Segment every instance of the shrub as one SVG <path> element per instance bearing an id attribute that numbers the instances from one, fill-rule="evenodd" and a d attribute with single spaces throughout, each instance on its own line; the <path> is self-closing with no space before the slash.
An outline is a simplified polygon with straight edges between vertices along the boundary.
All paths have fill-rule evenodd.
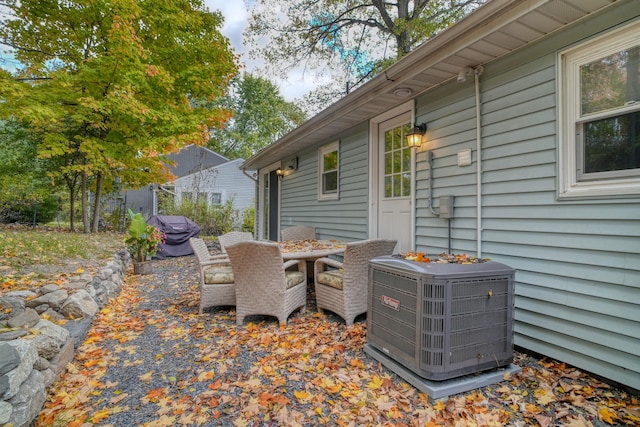
<path id="1" fill-rule="evenodd" d="M 163 213 L 167 215 L 179 215 L 188 218 L 196 223 L 199 227 L 202 234 L 207 235 L 215 236 L 229 232 L 240 228 L 245 229 L 245 215 L 242 216 L 242 224 L 240 221 L 240 213 L 233 205 L 233 200 L 229 200 L 225 203 L 221 205 L 209 205 L 204 201 L 195 202 L 188 199 L 182 199 L 182 202 L 178 205 L 167 203 L 163 204 Z"/>
<path id="2" fill-rule="evenodd" d="M 33 199 L 19 197 L 20 196 L 10 199 L 5 199 L 0 202 L 0 223 L 14 223 L 29 224 L 35 222 L 39 224 L 47 223 L 55 219 L 59 205 L 59 198 L 52 195 Z"/>
<path id="3" fill-rule="evenodd" d="M 241 231 L 249 232 L 254 233 L 255 227 L 255 203 L 252 206 L 246 209 L 242 213 L 242 224 Z"/>

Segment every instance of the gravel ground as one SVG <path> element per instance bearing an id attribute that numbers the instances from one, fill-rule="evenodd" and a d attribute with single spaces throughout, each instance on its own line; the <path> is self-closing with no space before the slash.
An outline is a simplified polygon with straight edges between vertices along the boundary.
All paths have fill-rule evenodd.
<path id="1" fill-rule="evenodd" d="M 576 369 L 553 361 L 516 353 L 516 362 L 523 371 L 497 384 L 434 402 L 365 354 L 366 323 L 362 315 L 350 329 L 338 317 L 317 313 L 311 290 L 306 314 L 293 314 L 286 328 L 280 328 L 275 318 L 253 317 L 237 328 L 233 308 L 212 309 L 198 316 L 197 270 L 193 256 L 154 261 L 154 275 L 129 276 L 121 294 L 99 314 L 66 374 L 51 389 L 48 401 L 36 425 L 103 426 L 183 426 L 370 425 L 444 425 L 581 426 L 638 425 L 640 414 L 637 396 L 603 383 Z"/>

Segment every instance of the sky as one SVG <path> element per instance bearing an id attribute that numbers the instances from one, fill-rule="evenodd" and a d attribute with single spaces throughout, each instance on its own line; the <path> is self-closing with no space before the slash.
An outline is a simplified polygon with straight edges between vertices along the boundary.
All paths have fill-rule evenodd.
<path id="1" fill-rule="evenodd" d="M 221 12 L 225 19 L 224 24 L 221 30 L 222 34 L 229 39 L 236 54 L 240 56 L 240 62 L 245 66 L 245 70 L 249 72 L 255 71 L 261 67 L 261 62 L 249 58 L 248 50 L 243 44 L 243 32 L 248 24 L 248 13 L 244 0 L 205 0 L 205 3 L 210 10 L 217 10 Z M 302 70 L 298 69 L 290 72 L 286 80 L 282 80 L 274 76 L 260 76 L 268 79 L 278 87 L 282 96 L 288 101 L 294 101 L 315 88 L 311 73 L 304 74 Z"/>

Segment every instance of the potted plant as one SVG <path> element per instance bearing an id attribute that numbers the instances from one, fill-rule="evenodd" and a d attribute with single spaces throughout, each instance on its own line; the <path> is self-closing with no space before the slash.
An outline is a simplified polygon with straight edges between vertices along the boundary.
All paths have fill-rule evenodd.
<path id="1" fill-rule="evenodd" d="M 150 258 L 156 254 L 158 249 L 158 245 L 164 241 L 164 236 L 162 232 L 154 226 L 147 224 L 146 220 L 141 213 L 135 213 L 130 209 L 128 209 L 129 227 L 125 242 L 132 257 L 134 266 L 134 273 L 139 274 L 147 274 L 151 272 L 151 267 Z"/>

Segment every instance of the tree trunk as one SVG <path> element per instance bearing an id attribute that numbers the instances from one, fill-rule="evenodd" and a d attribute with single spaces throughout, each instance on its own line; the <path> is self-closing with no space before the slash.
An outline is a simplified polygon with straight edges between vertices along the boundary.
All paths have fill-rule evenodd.
<path id="1" fill-rule="evenodd" d="M 73 217 L 73 212 L 75 208 L 75 191 L 74 185 L 71 185 L 71 182 L 67 181 L 67 188 L 69 191 L 69 230 L 72 231 L 76 231 L 75 222 L 74 224 Z"/>
<path id="2" fill-rule="evenodd" d="M 81 177 L 81 197 L 82 213 L 83 227 L 86 234 L 90 234 L 90 226 L 88 214 L 88 197 L 87 182 L 87 178 L 86 171 L 83 171 Z"/>
<path id="3" fill-rule="evenodd" d="M 69 192 L 70 214 L 69 216 L 70 220 L 70 231 L 73 232 L 75 231 L 74 213 L 75 209 L 75 196 L 76 198 L 75 186 L 73 186 L 69 185 Z"/>
<path id="4" fill-rule="evenodd" d="M 100 204 L 101 194 L 102 189 L 103 177 L 102 173 L 98 173 L 96 179 L 96 184 L 95 195 L 93 215 L 92 229 L 91 231 L 95 233 L 99 231 L 100 212 L 101 208 Z"/>
<path id="5" fill-rule="evenodd" d="M 69 193 L 70 212 L 69 215 L 70 227 L 70 231 L 75 232 L 75 202 L 78 192 L 77 183 L 78 185 L 78 174 L 76 173 L 64 174 L 64 180 L 66 183 Z"/>

